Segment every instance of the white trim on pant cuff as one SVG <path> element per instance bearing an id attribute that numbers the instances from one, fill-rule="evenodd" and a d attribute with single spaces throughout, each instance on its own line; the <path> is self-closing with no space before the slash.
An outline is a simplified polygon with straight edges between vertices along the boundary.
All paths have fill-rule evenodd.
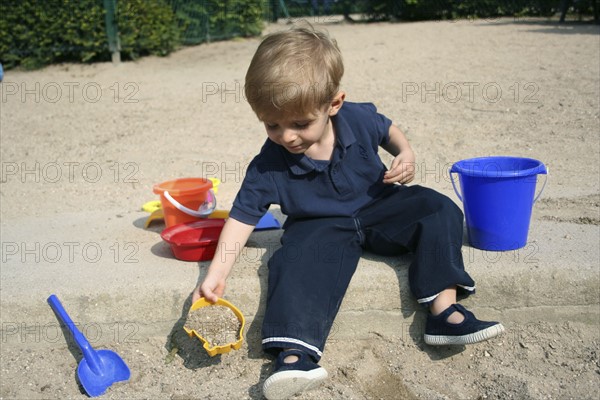
<path id="1" fill-rule="evenodd" d="M 417 302 L 421 304 L 423 303 L 427 303 L 432 301 L 441 293 L 438 293 L 434 295 L 426 298 L 418 299 L 417 298 Z"/>
<path id="2" fill-rule="evenodd" d="M 427 303 L 433 301 L 441 292 L 436 294 L 425 298 L 417 299 L 417 302 L 421 304 L 423 303 Z M 472 292 L 476 290 L 475 286 L 471 286 L 459 285 L 457 284 L 456 286 L 460 287 L 470 292 Z"/>
<path id="3" fill-rule="evenodd" d="M 320 357 L 322 356 L 322 351 L 321 351 L 316 347 L 305 342 L 294 338 L 282 337 L 269 337 L 271 338 L 266 338 L 262 340 L 262 344 L 265 344 L 273 342 L 278 342 L 291 343 L 302 346 L 314 352 Z"/>

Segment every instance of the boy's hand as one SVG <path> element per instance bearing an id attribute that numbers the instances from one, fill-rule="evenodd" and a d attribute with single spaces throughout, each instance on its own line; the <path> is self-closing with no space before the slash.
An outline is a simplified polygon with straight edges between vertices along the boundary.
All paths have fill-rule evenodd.
<path id="1" fill-rule="evenodd" d="M 389 129 L 389 139 L 388 143 L 382 146 L 387 151 L 395 157 L 392 162 L 390 169 L 385 172 L 383 182 L 387 184 L 392 184 L 397 182 L 403 184 L 409 183 L 414 179 L 416 167 L 415 162 L 415 155 L 405 136 L 399 128 L 392 124 Z"/>
<path id="2" fill-rule="evenodd" d="M 405 149 L 393 159 L 390 169 L 384 174 L 383 182 L 389 184 L 397 183 L 405 184 L 414 180 L 415 174 L 415 156 L 412 149 Z"/>
<path id="3" fill-rule="evenodd" d="M 229 217 L 226 222 L 221 233 L 215 255 L 208 269 L 208 273 L 201 284 L 195 288 L 192 294 L 193 303 L 204 296 L 209 302 L 214 303 L 224 294 L 227 278 L 235 261 L 254 229 L 254 225 L 250 225 L 237 221 L 235 218 Z M 236 248 L 236 251 L 226 250 Z"/>
<path id="4" fill-rule="evenodd" d="M 209 302 L 214 303 L 218 300 L 218 298 L 223 296 L 226 284 L 225 283 L 225 279 L 214 277 L 209 274 L 205 279 L 199 286 L 194 289 L 192 299 L 192 303 L 193 303 L 202 297 L 206 298 Z"/>

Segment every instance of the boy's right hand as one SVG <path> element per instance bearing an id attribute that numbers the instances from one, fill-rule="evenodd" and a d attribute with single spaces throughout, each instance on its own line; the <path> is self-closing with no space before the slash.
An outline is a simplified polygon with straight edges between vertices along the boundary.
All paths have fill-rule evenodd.
<path id="1" fill-rule="evenodd" d="M 195 288 L 192 295 L 193 303 L 204 296 L 209 302 L 214 303 L 224 294 L 227 278 L 237 257 L 249 238 L 254 229 L 254 225 L 250 225 L 237 221 L 235 218 L 229 217 L 226 222 L 221 233 L 215 255 L 208 269 L 208 273 L 202 283 Z M 237 249 L 233 251 L 227 249 Z"/>
<path id="2" fill-rule="evenodd" d="M 209 302 L 214 303 L 221 297 L 223 296 L 226 284 L 225 283 L 225 279 L 221 279 L 213 277 L 209 274 L 201 284 L 194 289 L 192 299 L 192 303 L 196 302 L 196 301 L 202 297 L 206 298 Z"/>

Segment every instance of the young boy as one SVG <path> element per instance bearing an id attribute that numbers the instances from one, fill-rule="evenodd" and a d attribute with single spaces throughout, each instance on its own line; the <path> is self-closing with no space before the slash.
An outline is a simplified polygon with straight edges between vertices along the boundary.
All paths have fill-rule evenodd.
<path id="1" fill-rule="evenodd" d="M 413 180 L 415 156 L 403 133 L 369 103 L 349 103 L 339 88 L 344 69 L 341 54 L 335 41 L 325 34 L 308 27 L 295 27 L 289 30 L 268 35 L 257 49 L 246 75 L 245 92 L 252 109 L 265 126 L 268 138 L 250 165 L 220 238 L 216 254 L 202 283 L 194 290 L 193 301 L 202 296 L 213 302 L 224 293 L 226 280 L 236 259 L 258 221 L 272 204 L 279 204 L 287 217 L 280 247 L 269 261 L 267 305 L 262 330 L 264 350 L 278 356 L 273 373 L 264 383 L 263 392 L 268 399 L 283 399 L 317 385 L 327 377 L 327 372 L 318 365 L 330 329 L 363 250 L 385 255 L 397 255 L 409 250 L 415 255 L 409 270 L 409 285 L 419 303 L 429 307 L 424 342 L 433 345 L 473 343 L 491 338 L 504 331 L 500 323 L 478 321 L 472 313 L 456 303 L 457 291 L 468 295 L 475 291 L 474 281 L 464 270 L 462 259 L 463 213 L 450 199 L 430 189 L 403 185 Z M 388 171 L 377 154 L 380 145 L 395 157 Z"/>

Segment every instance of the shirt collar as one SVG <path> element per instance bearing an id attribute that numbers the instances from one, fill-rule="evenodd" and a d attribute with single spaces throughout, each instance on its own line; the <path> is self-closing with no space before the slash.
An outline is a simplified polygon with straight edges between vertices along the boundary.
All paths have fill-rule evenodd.
<path id="1" fill-rule="evenodd" d="M 342 107 L 336 115 L 331 118 L 335 131 L 336 137 L 336 145 L 332 157 L 332 165 L 340 161 L 346 153 L 346 149 L 356 141 L 356 138 L 345 117 Z M 303 154 L 294 154 L 287 151 L 281 146 L 279 146 L 282 152 L 290 170 L 295 175 L 303 175 L 311 172 L 316 169 L 314 164 L 308 157 Z"/>

